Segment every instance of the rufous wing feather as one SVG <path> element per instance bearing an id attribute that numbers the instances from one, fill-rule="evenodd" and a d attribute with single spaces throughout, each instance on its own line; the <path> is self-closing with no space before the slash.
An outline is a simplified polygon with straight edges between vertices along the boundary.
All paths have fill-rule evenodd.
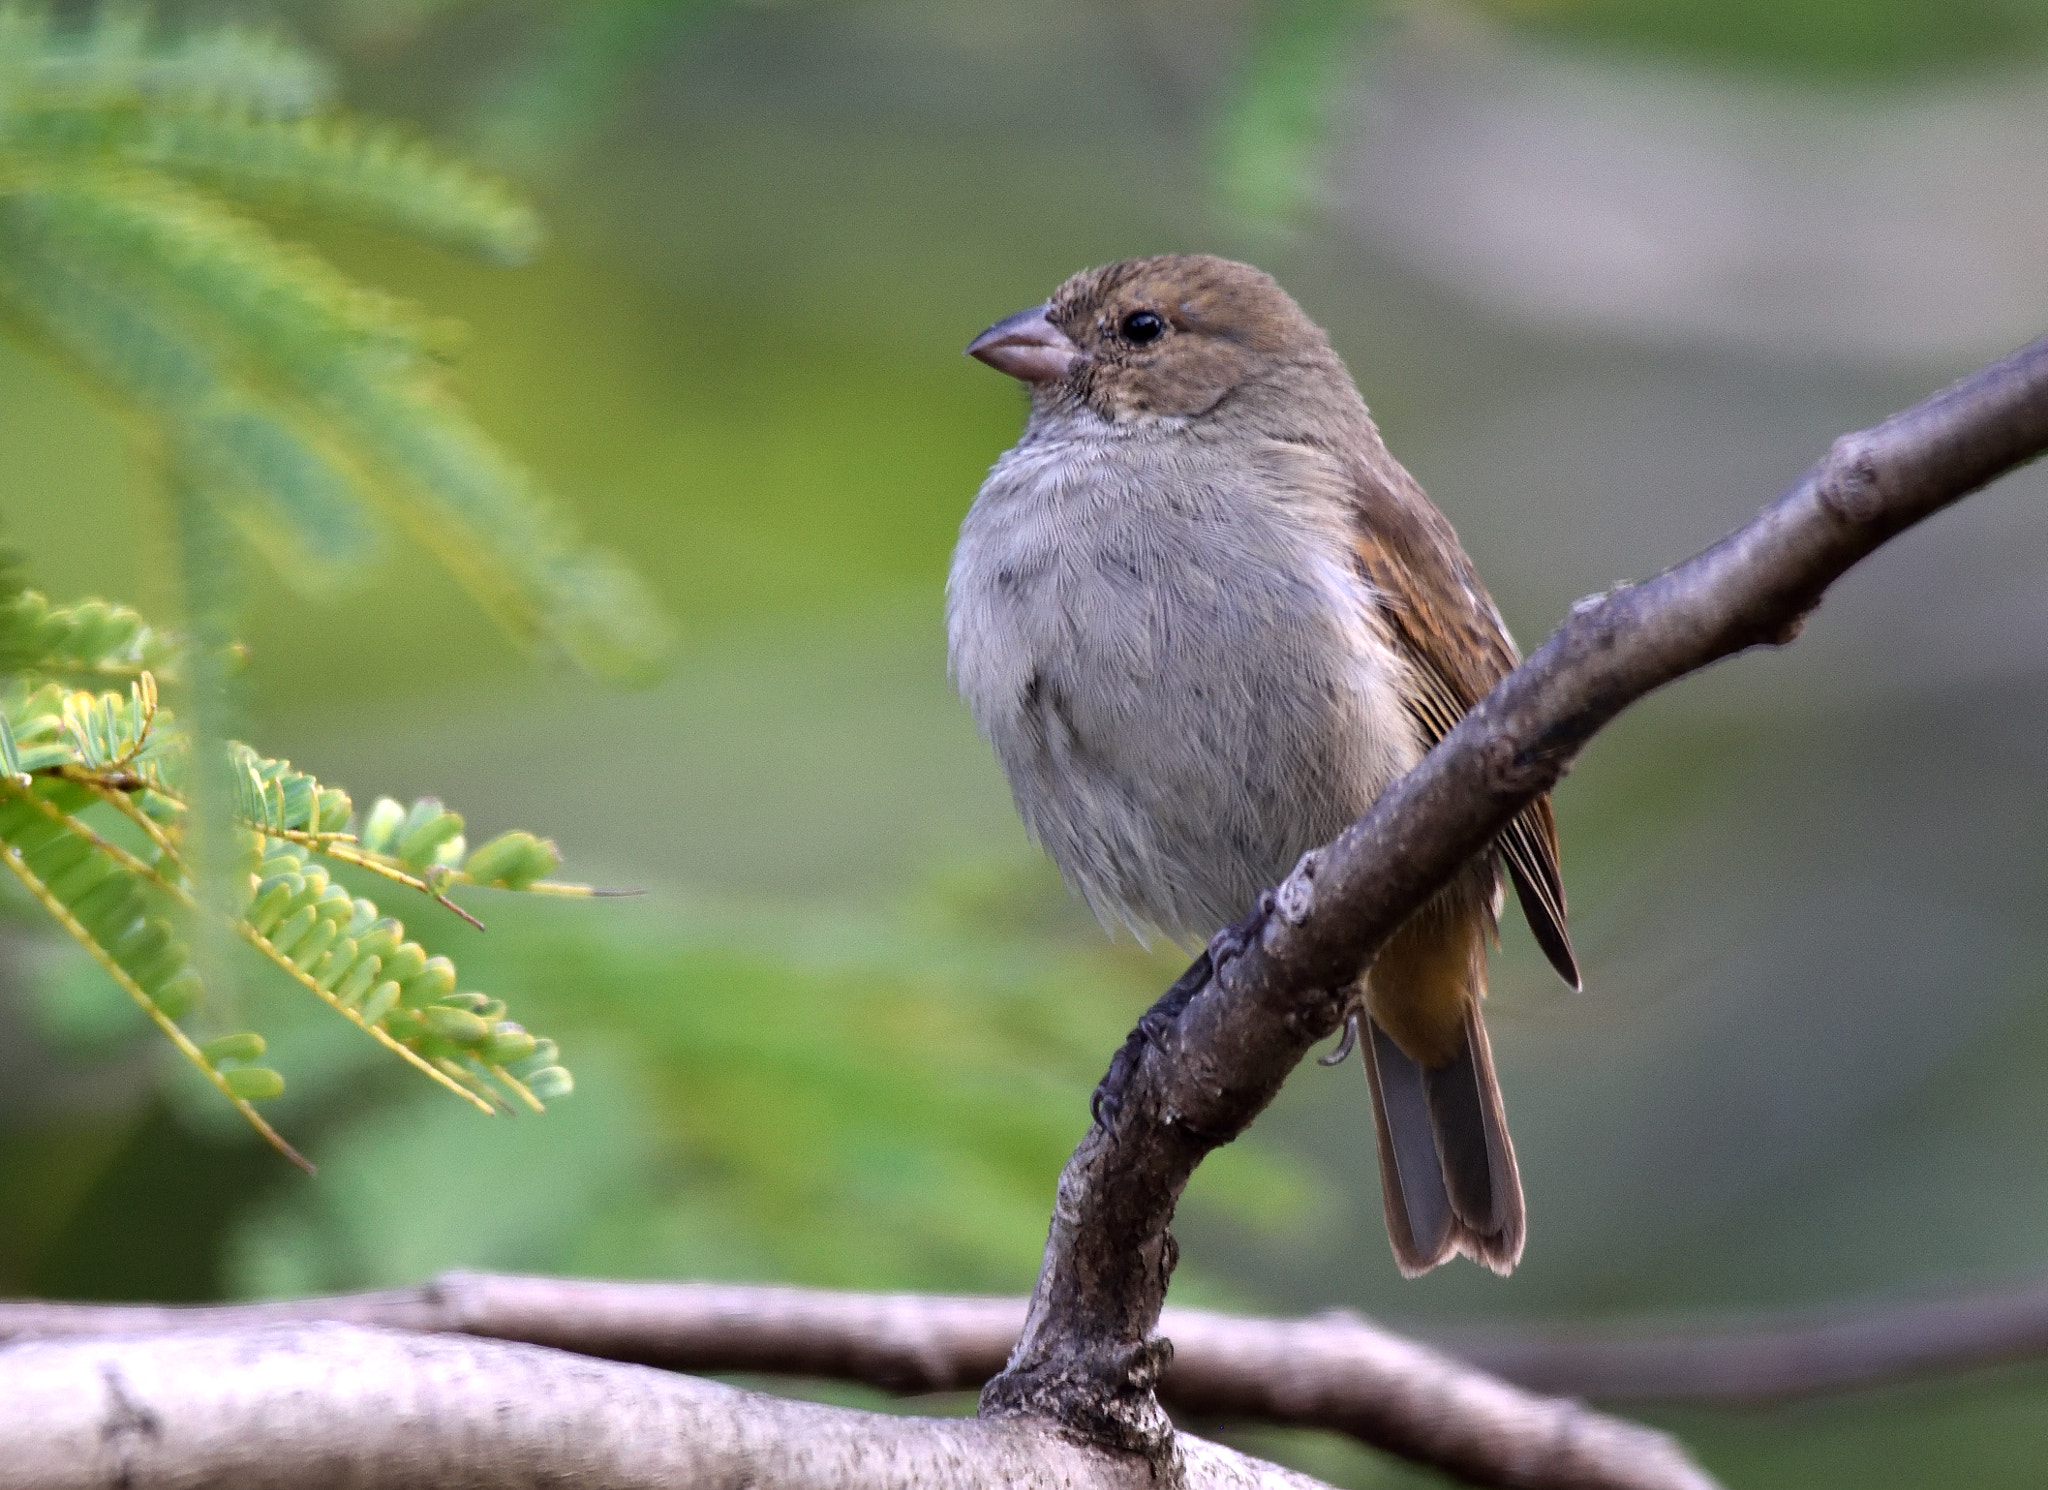
<path id="1" fill-rule="evenodd" d="M 1502 618 L 1448 523 L 1390 456 L 1377 464 L 1353 463 L 1351 485 L 1357 509 L 1353 548 L 1362 574 L 1373 587 L 1394 636 L 1410 660 L 1414 683 L 1408 703 L 1430 744 L 1442 738 L 1520 660 Z M 1533 935 L 1559 976 L 1576 990 L 1582 982 L 1569 936 L 1554 813 L 1547 796 L 1525 807 L 1497 842 Z"/>

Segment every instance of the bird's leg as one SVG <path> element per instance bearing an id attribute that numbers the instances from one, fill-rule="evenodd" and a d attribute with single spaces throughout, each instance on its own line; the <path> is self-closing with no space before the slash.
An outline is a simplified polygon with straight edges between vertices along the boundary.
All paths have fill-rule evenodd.
<path id="1" fill-rule="evenodd" d="M 1223 928 L 1212 937 L 1208 946 L 1140 1019 L 1112 1059 L 1107 1072 L 1090 1098 L 1091 1117 L 1099 1127 L 1115 1120 L 1125 1092 L 1147 1045 L 1157 1046 L 1183 1010 L 1220 969 L 1251 945 L 1271 907 L 1271 895 L 1263 893 L 1257 906 L 1247 920 Z"/>

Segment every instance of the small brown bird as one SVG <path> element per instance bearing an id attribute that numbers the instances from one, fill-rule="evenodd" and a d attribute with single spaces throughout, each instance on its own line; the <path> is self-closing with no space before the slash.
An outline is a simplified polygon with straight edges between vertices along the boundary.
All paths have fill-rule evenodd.
<path id="1" fill-rule="evenodd" d="M 1504 623 L 1449 524 L 1391 455 L 1329 339 L 1265 272 L 1209 256 L 1168 256 L 1119 262 L 1073 276 L 1048 302 L 990 326 L 967 352 L 1030 386 L 1031 412 L 1020 442 L 997 461 L 964 521 L 948 584 L 949 655 L 955 680 L 1003 764 L 1025 824 L 1103 919 L 1184 939 L 1204 937 L 1241 916 L 1310 849 L 1331 840 L 1456 723 L 1518 660 Z M 1506 1275 L 1524 1247 L 1524 1203 L 1480 1011 L 1504 863 L 1537 940 L 1567 983 L 1579 981 L 1566 927 L 1554 818 L 1542 799 L 1387 942 L 1358 983 L 1388 1231 L 1400 1270 L 1414 1276 L 1460 1252 Z"/>

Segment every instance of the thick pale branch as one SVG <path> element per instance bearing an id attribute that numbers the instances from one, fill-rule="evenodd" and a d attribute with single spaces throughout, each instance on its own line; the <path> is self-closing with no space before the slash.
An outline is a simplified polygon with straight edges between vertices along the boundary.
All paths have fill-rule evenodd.
<path id="1" fill-rule="evenodd" d="M 609 1359 L 694 1371 L 751 1371 L 860 1381 L 898 1392 L 930 1393 L 976 1389 L 1000 1369 L 1024 1319 L 1023 1299 L 889 1295 L 716 1284 L 619 1283 L 453 1272 L 420 1289 L 246 1305 L 187 1307 L 0 1302 L 0 1338 L 244 1332 L 318 1320 L 426 1332 L 452 1332 L 553 1346 Z M 1176 1347 L 1161 1393 L 1175 1410 L 1201 1419 L 1258 1421 L 1330 1429 L 1484 1483 L 1576 1490 L 1679 1490 L 1708 1484 L 1665 1436 L 1558 1398 L 1534 1396 L 1432 1349 L 1346 1315 L 1280 1322 L 1169 1308 L 1162 1322 Z"/>
<path id="2" fill-rule="evenodd" d="M 239 1490 L 355 1490 L 365 1486 L 434 1486 L 438 1490 L 527 1490 L 540 1485 L 574 1485 L 580 1490 L 667 1490 L 684 1485 L 762 1490 L 975 1490 L 995 1484 L 1056 1490 L 1135 1490 L 1160 1484 L 1145 1461 L 1078 1444 L 1046 1425 L 898 1417 L 770 1397 L 694 1378 L 513 1343 L 335 1325 L 284 1325 L 258 1331 L 20 1342 L 0 1349 L 0 1490 L 103 1490 L 109 1486 L 232 1486 Z M 1318 1490 L 1316 1481 L 1184 1435 L 1173 1467 L 1187 1490 Z"/>
<path id="3" fill-rule="evenodd" d="M 1604 1401 L 1743 1406 L 1832 1393 L 2048 1356 L 2048 1280 L 1984 1292 L 1710 1319 L 1693 1328 L 1465 1334 L 1420 1344 L 1345 1312 L 1296 1321 L 1250 1318 L 1167 1306 L 1159 1325 L 1175 1346 L 1159 1392 L 1168 1407 L 1192 1416 L 1337 1429 L 1389 1450 L 1413 1438 L 1413 1429 L 1371 1425 L 1372 1406 L 1390 1395 L 1380 1364 L 1417 1349 L 1533 1391 Z M 976 1390 L 1001 1369 L 1024 1321 L 1026 1299 L 976 1296 L 893 1295 L 719 1283 L 644 1283 L 452 1272 L 418 1288 L 258 1303 L 181 1306 L 0 1300 L 0 1345 L 31 1339 L 239 1332 L 319 1322 L 516 1341 L 675 1371 L 761 1373 L 857 1382 L 906 1395 Z"/>
<path id="4" fill-rule="evenodd" d="M 1112 1068 L 1101 1115 L 1062 1173 L 1043 1265 L 1017 1351 L 981 1397 L 984 1414 L 1049 1418 L 1105 1444 L 1160 1453 L 1172 1433 L 1152 1394 L 1168 1351 L 1154 1333 L 1175 1257 L 1168 1226 L 1188 1177 L 1207 1154 L 1245 1130 L 1312 1046 L 1336 1029 L 1346 988 L 1388 935 L 1558 777 L 1589 738 L 1628 705 L 1664 684 L 1750 646 L 1789 642 L 1832 580 L 1891 537 L 2048 448 L 2048 338 L 1866 431 L 1839 438 L 1827 457 L 1749 523 L 1694 558 L 1648 581 L 1587 600 L 1360 821 L 1301 864 L 1228 941 L 1196 961 Z"/>
<path id="5" fill-rule="evenodd" d="M 756 1372 L 861 1382 L 903 1394 L 932 1394 L 976 1389 L 1002 1366 L 1023 1322 L 1022 1298 L 871 1294 L 787 1287 L 704 1283 L 618 1282 L 456 1271 L 416 1288 L 256 1303 L 215 1305 L 86 1304 L 21 1300 L 0 1300 L 0 1344 L 25 1339 L 233 1332 L 291 1324 L 330 1322 L 427 1333 L 454 1333 L 543 1345 L 604 1359 L 680 1371 Z"/>

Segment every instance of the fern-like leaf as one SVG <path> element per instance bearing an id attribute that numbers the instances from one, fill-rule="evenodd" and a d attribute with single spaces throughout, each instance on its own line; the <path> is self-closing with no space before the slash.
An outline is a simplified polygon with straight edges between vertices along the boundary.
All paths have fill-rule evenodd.
<path id="1" fill-rule="evenodd" d="M 260 117 L 294 117 L 328 106 L 334 95 L 333 77 L 327 66 L 273 33 L 229 24 L 164 39 L 152 36 L 145 12 L 133 7 L 102 6 L 82 27 L 62 28 L 53 25 L 45 6 L 9 3 L 0 7 L 0 108 L 21 97 L 103 103 L 142 99 L 186 107 L 240 108 Z"/>
<path id="2" fill-rule="evenodd" d="M 226 350 L 208 340 L 162 292 L 124 279 L 118 268 L 63 231 L 65 212 L 78 209 L 84 194 L 0 195 L 0 299 L 52 346 L 156 420 L 173 455 L 295 579 L 315 587 L 354 578 L 379 549 L 381 534 L 366 512 L 360 474 L 298 405 L 267 394 L 240 377 Z"/>
<path id="3" fill-rule="evenodd" d="M 509 630 L 533 642 L 553 642 L 593 672 L 639 678 L 668 648 L 669 623 L 637 575 L 613 557 L 588 546 L 528 470 L 510 458 L 448 395 L 421 323 L 390 299 L 359 290 L 318 261 L 278 244 L 266 231 L 166 185 L 128 189 L 75 180 L 0 207 L 0 232 L 18 222 L 45 288 L 25 291 L 28 313 L 42 312 L 86 356 L 165 408 L 193 409 L 182 438 L 195 457 L 239 491 L 262 490 L 236 432 L 259 431 L 302 467 L 302 484 L 276 489 L 314 508 L 320 522 L 337 524 L 351 497 L 367 499 L 436 555 Z M 292 430 L 291 407 L 305 407 L 345 439 L 359 463 L 344 469 Z M 217 341 L 261 359 L 242 385 L 226 381 L 221 359 L 187 329 L 212 320 Z M 99 266 L 98 277 L 79 276 L 57 257 L 66 242 Z M 122 295 L 93 294 L 100 279 L 124 286 Z"/>
<path id="4" fill-rule="evenodd" d="M 190 112 L 157 116 L 121 152 L 128 161 L 190 178 L 243 201 L 328 214 L 411 235 L 504 265 L 525 264 L 539 248 L 544 234 L 536 212 L 497 180 L 441 155 L 395 128 L 322 117 L 280 123 Z"/>
<path id="5" fill-rule="evenodd" d="M 544 879 L 560 862 L 552 844 L 518 832 L 468 853 L 461 818 L 428 798 L 408 810 L 381 798 L 357 836 L 349 794 L 238 743 L 228 746 L 225 775 L 232 788 L 230 895 L 224 905 L 201 903 L 184 853 L 193 810 L 184 793 L 192 752 L 186 734 L 157 702 L 154 675 L 139 668 L 126 694 L 69 687 L 43 671 L 109 673 L 141 656 L 156 635 L 133 612 L 95 602 L 53 608 L 36 592 L 18 591 L 0 614 L 0 636 L 33 661 L 0 686 L 0 858 L 23 889 L 98 961 L 189 1061 L 281 1151 L 298 1158 L 252 1106 L 283 1091 L 283 1075 L 257 1062 L 265 1050 L 260 1033 L 238 1029 L 197 1045 L 183 1023 L 206 1018 L 206 985 L 179 926 L 215 915 L 290 980 L 398 1056 L 488 1114 L 517 1103 L 537 1111 L 574 1088 L 554 1046 L 511 1020 L 503 1002 L 460 988 L 454 962 L 429 953 L 373 901 L 340 885 L 321 859 L 369 870 L 451 906 L 445 891 L 455 884 L 592 894 Z"/>
<path id="6" fill-rule="evenodd" d="M 268 1142 L 303 1168 L 312 1169 L 250 1104 L 283 1091 L 282 1078 L 270 1071 L 256 1077 L 225 1069 L 192 1041 L 178 1021 L 202 1002 L 204 988 L 169 915 L 176 892 L 164 879 L 71 815 L 91 801 L 91 790 L 69 779 L 0 783 L 0 860 L 29 894 L 81 946 Z"/>

